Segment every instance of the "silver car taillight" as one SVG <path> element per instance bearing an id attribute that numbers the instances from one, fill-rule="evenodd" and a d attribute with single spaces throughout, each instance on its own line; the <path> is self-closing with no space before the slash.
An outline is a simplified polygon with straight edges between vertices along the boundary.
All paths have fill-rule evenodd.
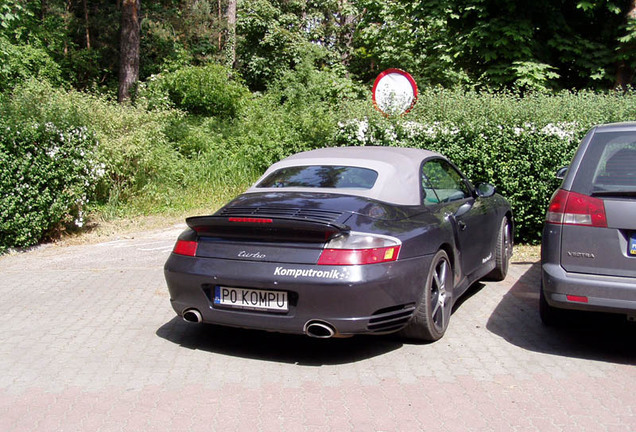
<path id="1" fill-rule="evenodd" d="M 600 199 L 570 191 L 560 189 L 555 192 L 550 203 L 548 211 L 546 215 L 546 222 L 559 225 L 577 225 L 599 227 L 607 227 L 607 220 L 605 210 L 604 202 Z"/>

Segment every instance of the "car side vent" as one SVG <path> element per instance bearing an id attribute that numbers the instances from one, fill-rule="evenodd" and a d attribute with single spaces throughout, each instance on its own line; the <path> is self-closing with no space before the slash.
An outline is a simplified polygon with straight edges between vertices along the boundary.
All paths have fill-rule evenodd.
<path id="1" fill-rule="evenodd" d="M 217 214 L 223 216 L 255 216 L 284 217 L 300 219 L 304 219 L 332 223 L 337 221 L 343 212 L 324 210 L 293 208 L 276 207 L 226 207 Z"/>
<path id="2" fill-rule="evenodd" d="M 382 309 L 375 312 L 372 316 L 367 327 L 371 332 L 385 332 L 397 330 L 405 326 L 408 322 L 415 310 L 415 304 L 409 304 Z"/>

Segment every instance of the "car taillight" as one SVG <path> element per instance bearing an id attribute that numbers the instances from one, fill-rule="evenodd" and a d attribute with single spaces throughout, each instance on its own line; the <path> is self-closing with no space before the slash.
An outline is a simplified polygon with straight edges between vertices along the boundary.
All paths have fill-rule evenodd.
<path id="1" fill-rule="evenodd" d="M 189 256 L 193 256 L 192 257 L 196 256 L 197 246 L 198 248 L 198 243 L 194 241 L 190 241 L 178 240 L 172 252 L 179 255 Z"/>
<path id="2" fill-rule="evenodd" d="M 327 243 L 320 256 L 317 265 L 361 265 L 374 264 L 394 261 L 398 259 L 401 243 L 398 239 L 392 237 L 372 234 L 357 233 L 353 232 L 336 238 Z"/>
<path id="3" fill-rule="evenodd" d="M 602 200 L 597 198 L 560 189 L 553 195 L 546 217 L 546 223 L 562 225 L 577 225 L 599 227 L 607 227 L 607 222 L 604 204 Z"/>

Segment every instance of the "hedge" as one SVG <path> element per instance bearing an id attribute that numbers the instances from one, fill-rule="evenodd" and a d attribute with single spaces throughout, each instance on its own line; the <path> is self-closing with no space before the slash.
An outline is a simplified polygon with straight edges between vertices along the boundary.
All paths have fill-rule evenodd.
<path id="1" fill-rule="evenodd" d="M 369 92 L 329 71 L 302 70 L 263 95 L 246 95 L 236 81 L 226 83 L 210 79 L 217 99 L 199 99 L 203 106 L 214 107 L 208 111 L 198 109 L 190 95 L 202 95 L 198 90 L 189 94 L 187 82 L 199 76 L 209 77 L 214 69 L 209 67 L 200 70 L 189 68 L 164 79 L 190 96 L 164 104 L 161 92 L 140 97 L 134 106 L 121 106 L 105 97 L 55 88 L 43 82 L 27 82 L 0 99 L 0 179 L 0 249 L 30 245 L 70 227 L 81 225 L 86 212 L 133 215 L 177 211 L 211 211 L 247 186 L 272 163 L 295 152 L 328 146 L 357 145 L 409 146 L 440 151 L 458 165 L 474 183 L 490 182 L 513 204 L 517 242 L 537 243 L 550 195 L 559 185 L 554 172 L 569 161 L 583 135 L 595 124 L 636 119 L 636 94 L 618 93 L 498 94 L 458 89 L 422 89 L 415 109 L 404 117 L 386 118 L 372 108 Z M 339 88 L 343 98 L 337 99 L 327 88 Z M 235 104 L 226 95 L 237 94 Z M 177 108 L 179 101 L 189 113 Z"/>

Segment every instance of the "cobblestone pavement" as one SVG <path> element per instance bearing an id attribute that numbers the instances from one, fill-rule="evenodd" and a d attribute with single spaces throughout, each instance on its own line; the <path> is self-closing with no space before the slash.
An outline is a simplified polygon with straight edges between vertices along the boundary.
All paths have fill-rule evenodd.
<path id="1" fill-rule="evenodd" d="M 174 317 L 161 269 L 181 228 L 174 227 L 93 245 L 40 247 L 29 252 L 0 257 L 0 431 L 491 431 L 636 431 L 636 331 L 633 325 L 606 317 L 584 315 L 571 327 L 548 331 L 538 319 L 538 263 L 514 263 L 505 282 L 478 284 L 456 308 L 445 338 L 434 344 L 409 344 L 392 337 L 362 337 L 328 340 L 189 324 Z"/>

